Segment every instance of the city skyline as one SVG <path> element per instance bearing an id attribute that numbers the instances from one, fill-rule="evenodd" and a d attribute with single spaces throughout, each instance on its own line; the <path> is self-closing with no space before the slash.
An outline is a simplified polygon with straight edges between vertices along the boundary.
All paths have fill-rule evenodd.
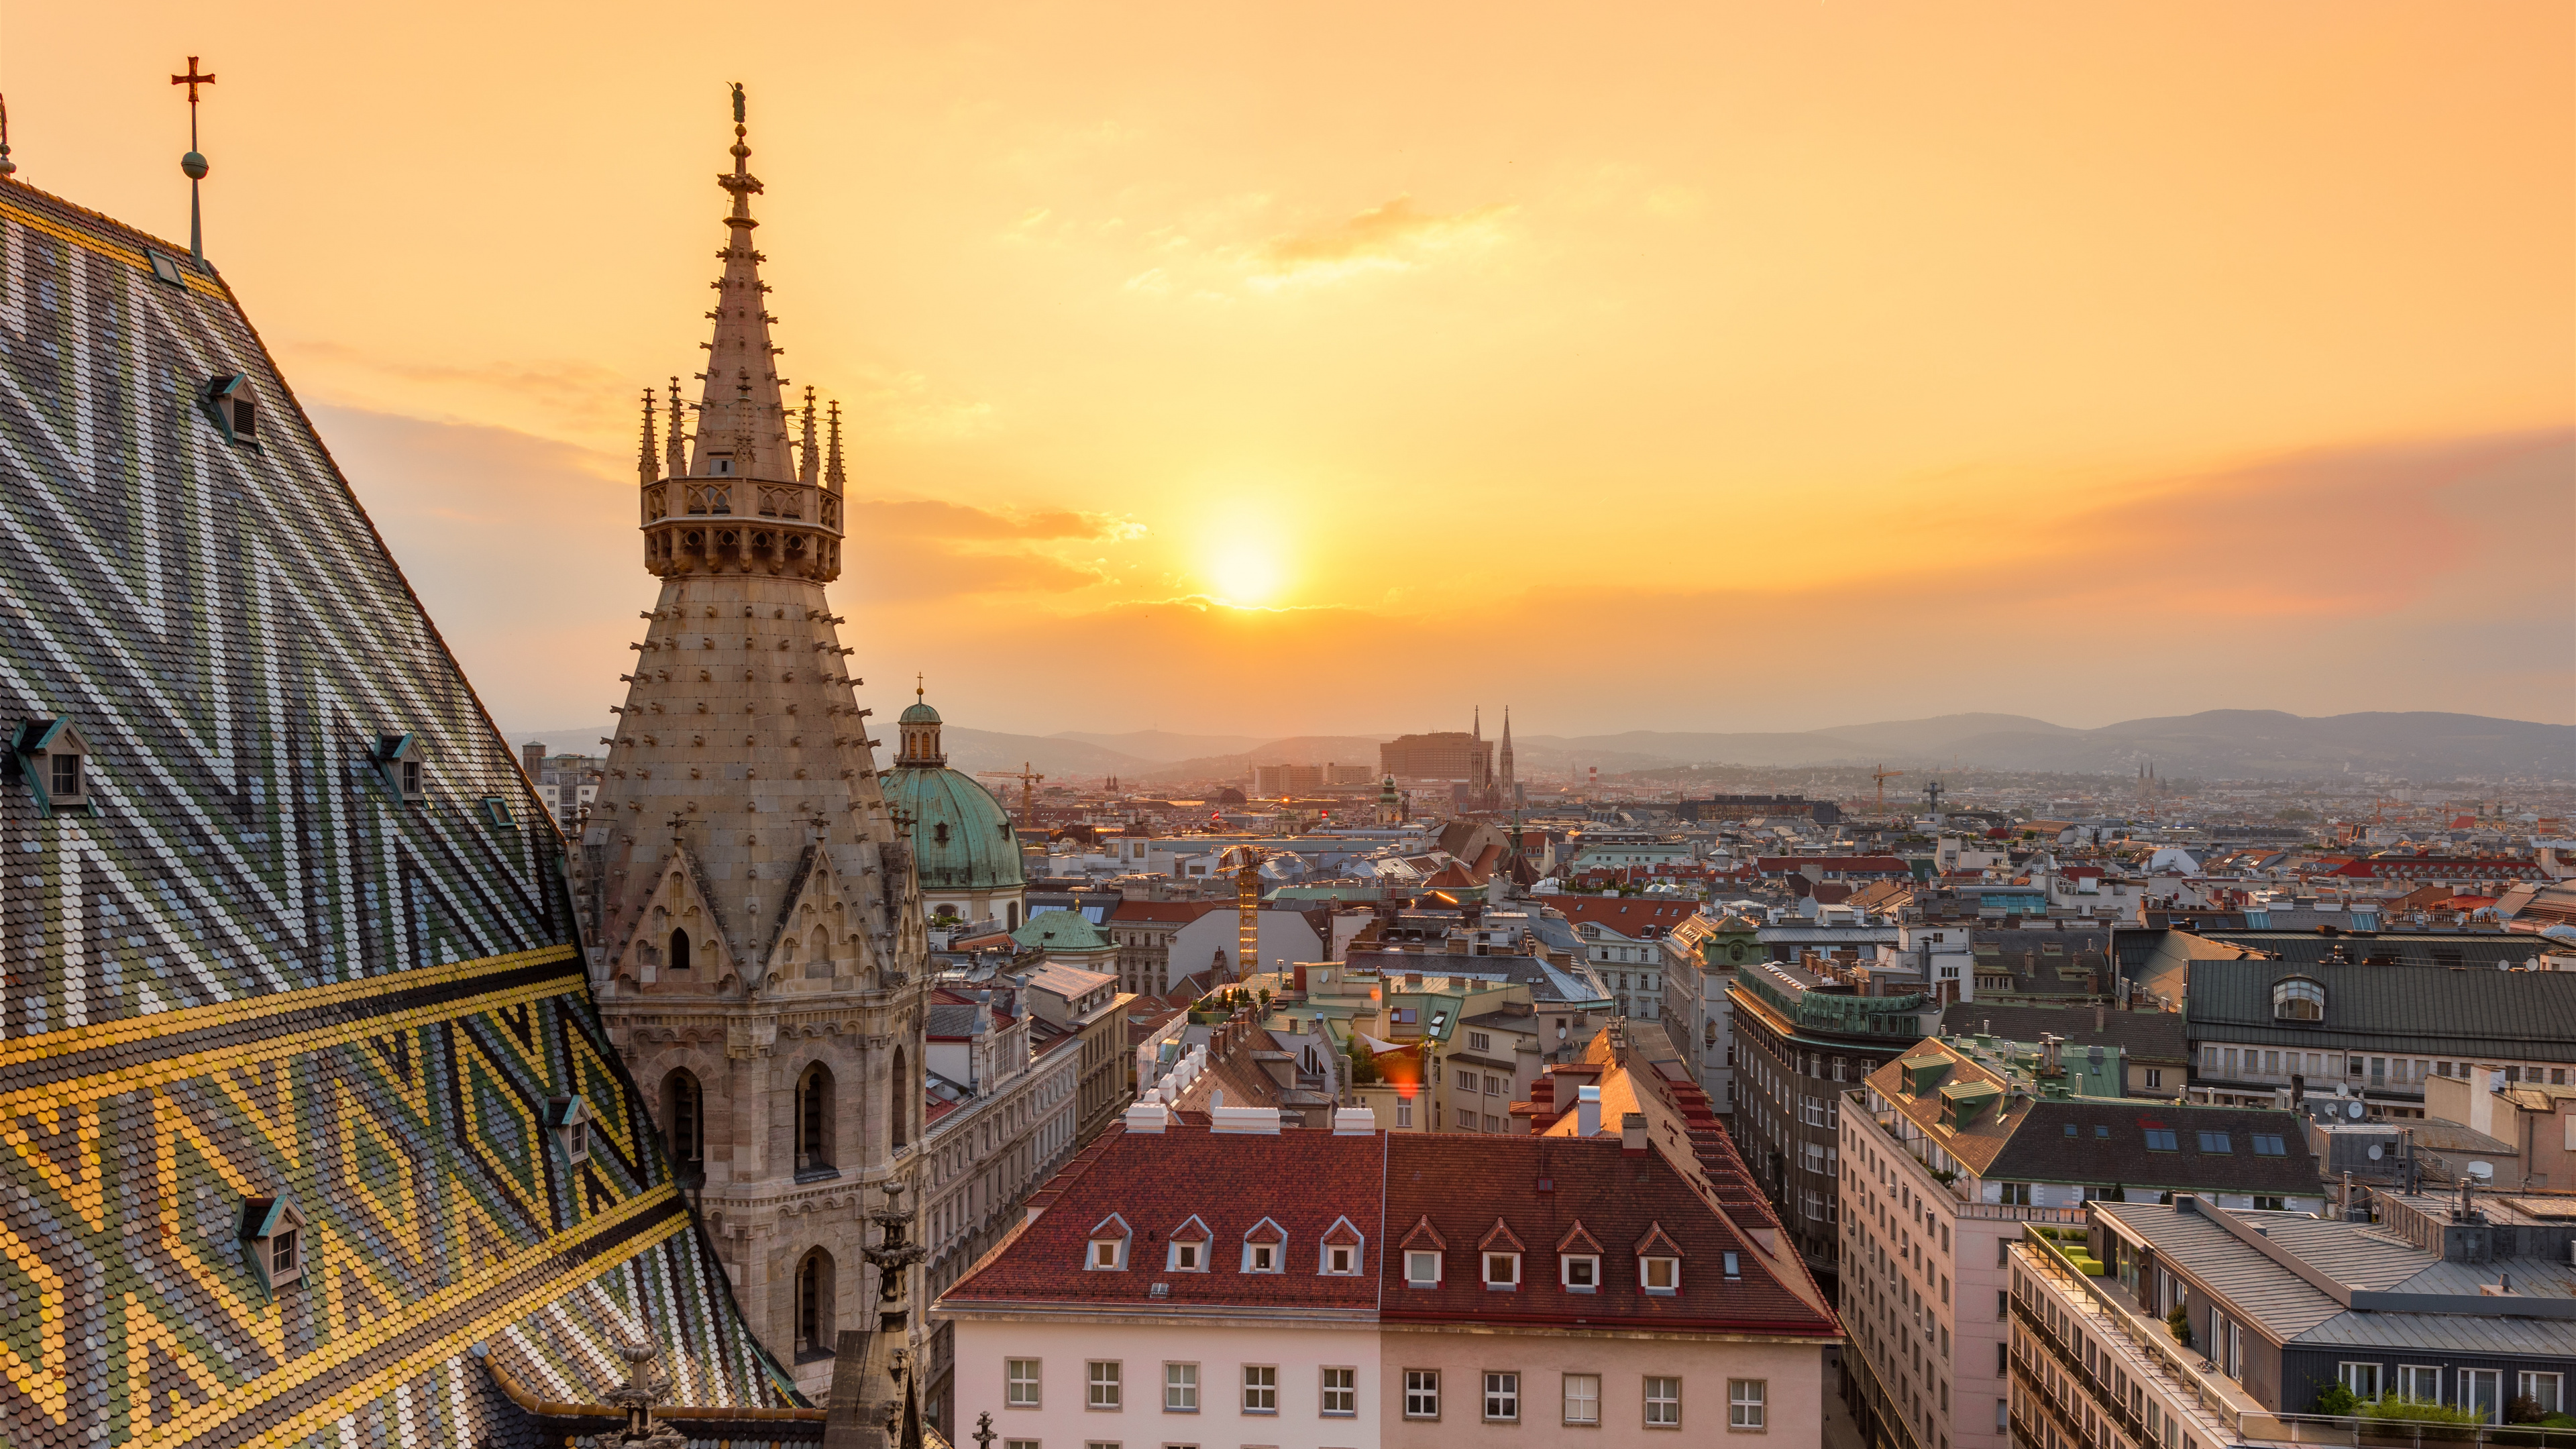
<path id="1" fill-rule="evenodd" d="M 1169 10 L 1090 29 L 1050 12 L 777 14 L 759 35 L 672 46 L 675 8 L 604 36 L 571 19 L 514 16 L 497 60 L 481 23 L 346 25 L 290 5 L 241 34 L 198 38 L 193 11 L 20 16 L 0 59 L 21 179 L 184 238 L 183 115 L 160 75 L 206 55 L 207 251 L 248 303 L 390 546 L 496 716 L 513 724 L 603 717 L 641 604 L 630 486 L 635 392 L 696 361 L 728 80 L 746 80 L 785 372 L 843 401 L 853 423 L 851 570 L 834 594 L 875 705 L 921 669 L 951 721 L 980 728 L 1322 733 L 1447 726 L 1459 699 L 1506 696 L 1550 731 L 1790 729 L 1997 709 L 2080 727 L 2213 708 L 2434 709 L 2573 721 L 2576 307 L 2563 9 L 2497 6 L 2469 23 L 2391 8 L 1719 14 L 1575 28 L 1508 11 L 1469 31 L 1427 13 L 1261 25 Z M 1457 636 L 1519 644 L 1495 662 Z"/>

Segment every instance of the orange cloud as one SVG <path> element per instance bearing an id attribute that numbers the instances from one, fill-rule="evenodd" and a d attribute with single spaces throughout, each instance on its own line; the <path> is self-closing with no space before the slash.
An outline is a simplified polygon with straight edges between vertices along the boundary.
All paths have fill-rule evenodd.
<path id="1" fill-rule="evenodd" d="M 1442 251 L 1491 244 L 1501 238 L 1501 224 L 1514 208 L 1498 205 L 1450 214 L 1422 212 L 1409 196 L 1400 196 L 1328 228 L 1276 237 L 1256 248 L 1252 284 L 1265 290 L 1298 283 L 1336 280 L 1370 270 L 1405 270 Z"/>

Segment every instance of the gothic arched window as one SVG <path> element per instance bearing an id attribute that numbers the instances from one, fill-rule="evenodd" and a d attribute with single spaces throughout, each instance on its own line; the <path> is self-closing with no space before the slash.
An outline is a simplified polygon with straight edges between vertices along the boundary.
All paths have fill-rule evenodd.
<path id="1" fill-rule="evenodd" d="M 691 940 L 685 929 L 676 927 L 671 933 L 669 945 L 669 957 L 670 969 L 675 972 L 685 972 L 691 970 Z"/>
<path id="2" fill-rule="evenodd" d="M 830 1118 L 832 1076 L 826 1067 L 816 1064 L 808 1068 L 799 1080 L 795 1096 L 795 1160 L 797 1172 L 832 1171 Z"/>
<path id="3" fill-rule="evenodd" d="M 795 1277 L 794 1314 L 794 1341 L 796 1357 L 801 1361 L 833 1354 L 835 1320 L 833 1307 L 834 1265 L 829 1255 L 819 1248 L 810 1251 L 800 1263 Z"/>
<path id="4" fill-rule="evenodd" d="M 704 1106 L 702 1090 L 696 1078 L 686 1070 L 675 1070 L 665 1079 L 663 1104 L 669 1154 L 674 1174 L 684 1179 L 697 1179 L 703 1172 L 703 1132 Z"/>
<path id="5" fill-rule="evenodd" d="M 904 1050 L 899 1046 L 894 1049 L 889 1091 L 890 1146 L 897 1151 L 908 1144 L 909 1109 L 909 1083 Z"/>

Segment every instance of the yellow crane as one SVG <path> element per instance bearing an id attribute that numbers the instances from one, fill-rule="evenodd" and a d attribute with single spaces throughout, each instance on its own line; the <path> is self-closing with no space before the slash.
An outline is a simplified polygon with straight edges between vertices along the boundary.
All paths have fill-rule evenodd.
<path id="1" fill-rule="evenodd" d="M 1882 764 L 1874 769 L 1872 778 L 1876 781 L 1877 799 L 1877 808 L 1883 815 L 1884 809 L 1884 783 L 1886 779 L 1900 777 L 1908 773 L 1904 771 L 1886 771 Z"/>
<path id="2" fill-rule="evenodd" d="M 1043 782 L 1047 777 L 1032 770 L 1029 763 L 1024 761 L 1022 771 L 978 771 L 976 776 L 1017 779 L 1022 783 L 1022 825 L 1033 827 L 1036 823 L 1033 811 L 1033 793 L 1035 784 Z"/>
<path id="3" fill-rule="evenodd" d="M 1257 846 L 1244 845 L 1231 848 L 1220 856 L 1219 869 L 1233 868 L 1236 877 L 1238 916 L 1237 974 L 1239 979 L 1259 970 L 1258 911 L 1260 895 L 1260 864 L 1267 853 Z"/>

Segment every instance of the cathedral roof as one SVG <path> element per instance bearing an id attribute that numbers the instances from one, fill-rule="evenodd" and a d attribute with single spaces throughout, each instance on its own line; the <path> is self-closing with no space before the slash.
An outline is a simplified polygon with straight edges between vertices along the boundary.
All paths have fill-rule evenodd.
<path id="1" fill-rule="evenodd" d="M 321 1441 L 532 1442 L 494 1368 L 547 1401 L 597 1403 L 625 1376 L 616 1341 L 639 1332 L 659 1342 L 680 1403 L 770 1410 L 796 1402 L 744 1326 L 589 994 L 562 879 L 562 839 L 225 284 L 177 248 L 14 182 L 0 181 L 0 378 L 14 398 L 0 443 L 0 695 L 10 749 L 0 774 L 0 944 L 8 986 L 0 1001 L 0 1291 L 10 1305 L 0 1440 L 17 1445 Z M 302 1233 L 285 1270 L 255 1234 Z M 35 768 L 74 745 L 85 752 L 74 774 Z"/>

